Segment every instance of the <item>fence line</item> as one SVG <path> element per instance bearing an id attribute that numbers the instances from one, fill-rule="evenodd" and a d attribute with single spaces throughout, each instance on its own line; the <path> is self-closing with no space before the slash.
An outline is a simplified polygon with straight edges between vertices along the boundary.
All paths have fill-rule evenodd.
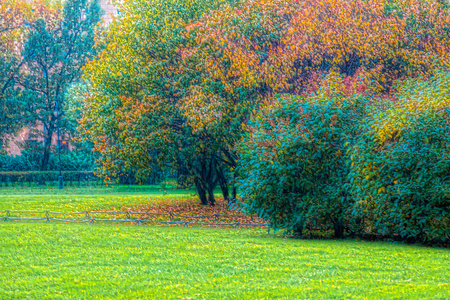
<path id="1" fill-rule="evenodd" d="M 194 216 L 175 214 L 171 212 L 167 213 L 147 212 L 121 211 L 89 211 L 67 212 L 44 211 L 36 210 L 2 210 L 0 213 L 4 216 L 0 216 L 5 222 L 10 221 L 30 220 L 39 221 L 53 221 L 75 223 L 88 223 L 93 224 L 96 222 L 126 222 L 138 225 L 147 223 L 150 224 L 172 224 L 188 226 L 190 225 L 211 226 L 233 226 L 237 227 L 242 226 L 267 226 L 270 224 L 264 223 L 242 223 L 237 221 L 235 222 L 220 222 L 221 217 L 226 218 L 251 217 L 252 222 L 256 216 L 217 214 Z M 92 216 L 96 214 L 125 214 L 126 219 L 120 219 L 96 218 Z M 132 218 L 132 215 L 157 216 L 168 216 L 171 220 L 149 220 L 137 218 Z M 205 218 L 215 218 L 216 222 L 193 222 L 185 220 L 173 220 L 176 218 L 194 219 Z M 70 219 L 51 216 L 54 215 L 84 215 L 84 219 Z M 46 216 L 38 217 L 33 217 L 13 216 L 20 214 L 30 214 L 28 213 L 39 214 L 43 214 Z"/>

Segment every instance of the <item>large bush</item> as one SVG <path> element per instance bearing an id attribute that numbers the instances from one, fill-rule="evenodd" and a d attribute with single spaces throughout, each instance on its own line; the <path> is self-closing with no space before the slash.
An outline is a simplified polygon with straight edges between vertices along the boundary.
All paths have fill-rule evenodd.
<path id="1" fill-rule="evenodd" d="M 445 241 L 450 239 L 450 96 L 450 74 L 440 73 L 431 81 L 411 80 L 402 84 L 398 91 L 399 101 L 385 106 L 380 106 L 364 121 L 364 132 L 352 147 L 350 160 L 351 170 L 349 178 L 350 182 L 350 191 L 357 201 L 353 212 L 365 220 L 365 232 L 388 237 L 397 237 L 414 241 Z"/>
<path id="2" fill-rule="evenodd" d="M 239 178 L 240 205 L 247 212 L 257 214 L 270 220 L 271 225 L 274 229 L 285 228 L 301 235 L 304 228 L 327 230 L 333 229 L 336 236 L 343 237 L 345 227 L 351 222 L 348 211 L 353 205 L 352 199 L 346 189 L 346 182 L 349 169 L 346 163 L 348 146 L 357 132 L 357 124 L 364 115 L 367 100 L 361 96 L 345 97 L 339 94 L 329 95 L 319 93 L 316 97 L 278 97 L 272 107 L 262 113 L 249 125 L 250 133 L 240 147 Z"/>
<path id="3" fill-rule="evenodd" d="M 396 97 L 389 99 L 343 95 L 339 84 L 328 84 L 331 89 L 319 89 L 313 96 L 303 97 L 282 96 L 250 123 L 248 135 L 242 143 L 240 150 L 240 204 L 243 209 L 267 218 L 275 229 L 284 228 L 301 234 L 304 228 L 326 231 L 334 227 L 335 237 L 341 237 L 346 232 L 353 235 L 389 238 L 423 242 L 450 242 L 450 74 L 438 73 L 432 80 L 411 80 L 402 82 L 398 87 Z"/>

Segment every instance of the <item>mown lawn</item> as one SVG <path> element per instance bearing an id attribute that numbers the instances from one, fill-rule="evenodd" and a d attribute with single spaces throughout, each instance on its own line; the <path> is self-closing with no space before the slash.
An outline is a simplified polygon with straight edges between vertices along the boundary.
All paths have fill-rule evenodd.
<path id="1" fill-rule="evenodd" d="M 263 299 L 326 298 L 385 299 L 389 298 L 406 299 L 447 299 L 450 295 L 450 251 L 416 246 L 346 240 L 342 241 L 326 240 L 286 240 L 278 236 L 268 235 L 264 230 L 167 227 L 24 223 L 0 223 L 0 299 L 36 298 L 115 299 Z"/>
<path id="2" fill-rule="evenodd" d="M 65 188 L 61 190 L 54 188 L 0 188 L 0 210 L 35 210 L 72 211 L 79 211 L 110 208 L 108 209 L 118 209 L 135 206 L 143 203 L 175 201 L 183 201 L 183 199 L 191 199 L 196 197 L 193 191 L 183 189 L 177 190 L 171 189 L 164 192 L 159 185 L 151 186 L 132 186 L 120 185 L 116 186 L 88 188 Z"/>
<path id="3" fill-rule="evenodd" d="M 263 229 L 178 227 L 136 226 L 117 224 L 79 224 L 0 221 L 0 299 L 192 299 L 401 299 L 450 299 L 450 250 L 383 242 L 368 242 L 356 240 L 305 240 L 285 239 L 280 235 L 269 234 Z M 30 191 L 30 195 L 12 190 L 8 193 L 0 195 L 0 209 L 54 209 L 68 211 L 89 209 L 131 206 L 149 201 L 165 202 L 172 198 L 179 202 L 193 196 L 189 193 L 164 195 L 143 190 L 134 192 L 117 187 L 106 191 L 82 189 L 66 190 L 67 195 L 58 194 L 58 190 L 50 192 Z"/>

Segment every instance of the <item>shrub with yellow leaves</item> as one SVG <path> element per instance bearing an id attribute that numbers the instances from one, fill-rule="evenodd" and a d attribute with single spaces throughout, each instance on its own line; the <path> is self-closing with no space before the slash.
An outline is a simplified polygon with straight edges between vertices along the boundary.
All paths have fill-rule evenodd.
<path id="1" fill-rule="evenodd" d="M 398 84 L 398 100 L 381 105 L 368 115 L 363 124 L 363 134 L 357 139 L 350 152 L 351 171 L 349 176 L 350 190 L 356 200 L 355 213 L 365 219 L 367 227 L 373 227 L 378 235 L 408 239 L 412 241 L 433 242 L 449 242 L 450 238 L 450 80 L 450 74 L 446 72 L 439 72 L 430 80 L 409 79 Z"/>

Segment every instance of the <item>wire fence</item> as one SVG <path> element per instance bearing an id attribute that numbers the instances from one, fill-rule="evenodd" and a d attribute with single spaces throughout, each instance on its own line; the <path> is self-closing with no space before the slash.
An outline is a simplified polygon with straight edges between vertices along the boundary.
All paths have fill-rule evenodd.
<path id="1" fill-rule="evenodd" d="M 246 226 L 268 226 L 269 224 L 261 222 L 261 219 L 256 216 L 239 215 L 229 214 L 216 214 L 192 216 L 173 213 L 147 212 L 121 211 L 89 211 L 67 212 L 46 211 L 34 210 L 2 210 L 0 213 L 0 219 L 6 222 L 11 221 L 18 221 L 22 220 L 35 221 L 44 221 L 49 222 L 54 221 L 72 223 L 86 223 L 93 224 L 97 222 L 118 222 L 129 223 L 137 225 L 146 224 L 166 224 L 183 225 L 187 227 L 196 225 L 201 226 L 231 226 L 235 227 Z M 231 221 L 237 218 L 250 218 L 251 222 Z M 190 221 L 194 219 L 214 219 L 214 222 Z M 151 220 L 152 217 L 166 218 L 162 220 Z M 105 218 L 112 215 L 114 215 L 114 218 Z M 117 215 L 122 215 L 122 218 L 116 218 Z M 72 216 L 72 218 L 64 217 L 66 216 Z"/>

